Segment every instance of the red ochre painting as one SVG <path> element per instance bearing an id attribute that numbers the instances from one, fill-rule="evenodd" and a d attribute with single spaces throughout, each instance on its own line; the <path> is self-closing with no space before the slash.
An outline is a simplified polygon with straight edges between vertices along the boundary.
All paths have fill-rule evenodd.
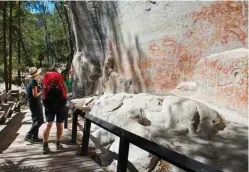
<path id="1" fill-rule="evenodd" d="M 182 37 L 189 40 L 185 42 L 180 41 L 175 37 L 164 37 L 158 40 L 152 41 L 148 46 L 149 54 L 148 52 L 147 57 L 142 60 L 139 65 L 142 77 L 146 85 L 162 91 L 167 90 L 174 89 L 179 83 L 191 78 L 195 69 L 195 66 L 203 55 L 203 52 L 213 45 L 224 46 L 234 42 L 242 47 L 246 47 L 247 31 L 247 23 L 248 9 L 247 2 L 233 2 L 216 2 L 206 6 L 201 7 L 198 11 L 193 12 L 188 16 L 191 18 L 192 24 L 198 26 L 191 30 L 186 30 Z M 204 27 L 208 24 L 211 27 Z M 211 36 L 206 35 L 202 33 L 207 33 Z"/>
<path id="2" fill-rule="evenodd" d="M 247 112 L 248 104 L 248 58 L 242 56 L 242 57 L 222 59 L 223 58 L 218 57 L 214 59 L 207 59 L 200 61 L 196 67 L 193 77 L 198 84 L 199 88 L 200 94 L 204 94 L 209 96 L 211 95 L 216 98 L 215 100 L 219 101 L 231 108 L 239 110 L 243 112 Z"/>
<path id="3" fill-rule="evenodd" d="M 146 45 L 143 44 L 143 56 L 137 61 L 135 65 L 130 63 L 128 54 L 122 53 L 122 59 L 117 58 L 120 54 L 117 53 L 115 41 L 112 41 L 113 53 L 117 64 L 123 66 L 123 71 L 117 70 L 126 75 L 133 72 L 134 68 L 140 69 L 136 74 L 140 76 L 135 79 L 133 77 L 133 83 L 135 86 L 139 77 L 147 91 L 162 94 L 176 88 L 181 82 L 188 81 L 196 82 L 201 85 L 202 93 L 206 94 L 210 93 L 220 102 L 234 109 L 247 109 L 248 101 L 248 72 L 248 57 L 230 59 L 228 62 L 222 57 L 217 61 L 210 61 L 200 62 L 209 51 L 212 46 L 217 50 L 221 49 L 232 50 L 233 48 L 228 49 L 228 47 L 247 47 L 248 30 L 248 2 L 236 1 L 238 2 L 227 1 L 219 2 L 214 2 L 208 5 L 203 6 L 198 10 L 191 13 L 187 16 L 191 23 L 189 23 L 192 29 L 187 29 L 178 36 L 166 36 L 150 42 Z M 240 79 L 235 76 L 237 71 L 240 75 Z M 195 80 L 196 78 L 201 80 Z"/>

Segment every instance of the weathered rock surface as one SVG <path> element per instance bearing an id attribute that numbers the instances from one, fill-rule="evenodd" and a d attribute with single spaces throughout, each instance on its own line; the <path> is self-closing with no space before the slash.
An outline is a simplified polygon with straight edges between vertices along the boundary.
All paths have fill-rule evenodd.
<path id="1" fill-rule="evenodd" d="M 93 94 L 94 91 L 97 83 L 98 84 L 100 83 L 96 82 L 101 75 L 100 73 L 100 69 L 94 62 L 94 61 L 86 57 L 86 55 L 82 52 L 77 52 L 75 55 L 72 63 L 74 67 L 74 77 L 73 75 L 74 83 L 74 97 L 80 97 L 85 96 L 91 94 Z"/>
<path id="2" fill-rule="evenodd" d="M 83 102 L 90 102 L 91 110 L 89 113 L 136 134 L 160 144 L 197 160 L 225 171 L 232 172 L 235 168 L 225 162 L 230 158 L 230 163 L 237 165 L 236 169 L 247 170 L 247 160 L 242 160 L 247 154 L 247 130 L 248 128 L 246 124 L 239 124 L 234 122 L 229 119 L 225 119 L 226 111 L 220 111 L 220 113 L 206 105 L 197 101 L 186 98 L 171 96 L 155 96 L 144 93 L 137 94 L 118 93 L 120 94 L 107 94 L 99 97 L 83 99 L 80 106 L 86 106 Z M 117 163 L 114 155 L 118 153 L 119 145 L 119 138 L 96 125 L 92 125 L 91 130 L 91 137 L 90 146 L 100 148 L 103 153 L 101 157 L 103 165 L 108 165 L 107 169 L 116 171 L 116 167 Z M 129 170 L 134 172 L 134 168 L 139 171 L 157 171 L 163 162 L 157 163 L 158 159 L 147 152 L 142 150 L 134 145 L 130 145 L 129 160 L 130 161 Z M 167 167 L 172 171 L 179 171 L 179 169 L 167 163 Z M 235 152 L 237 158 L 231 158 L 233 154 L 228 148 Z M 235 130 L 236 127 L 240 132 L 239 135 Z M 242 154 L 236 152 L 242 152 Z"/>
<path id="3" fill-rule="evenodd" d="M 248 2 L 237 1 L 213 2 L 169 2 L 157 1 L 156 3 L 148 1 L 142 2 L 117 2 L 111 1 L 99 2 L 73 1 L 69 3 L 75 38 L 76 52 L 73 63 L 74 71 L 74 88 L 75 96 L 79 97 L 99 93 L 108 93 L 102 97 L 94 99 L 87 105 L 83 101 L 79 106 L 82 110 L 91 111 L 90 113 L 126 129 L 207 164 L 212 165 L 224 171 L 248 171 L 247 136 L 248 125 L 243 121 L 247 121 L 248 112 L 248 51 L 247 47 L 248 27 Z M 118 148 L 118 138 L 93 124 L 92 129 L 92 140 L 112 151 L 117 152 Z M 136 147 L 131 146 L 129 158 L 139 171 L 150 171 L 152 156 Z M 131 95 L 122 93 L 115 95 L 109 93 L 125 92 L 134 93 L 144 92 L 156 94 L 163 94 L 174 89 L 172 93 L 180 97 L 168 96 L 163 97 L 146 94 Z M 108 169 L 115 169 L 116 162 L 107 150 L 104 157 L 106 164 L 111 164 Z M 168 171 L 177 171 L 177 169 L 168 164 L 161 161 L 155 170 L 160 170 L 161 166 L 167 166 Z M 92 141 L 90 146 L 95 146 Z"/>
<path id="4" fill-rule="evenodd" d="M 241 48 L 236 50 L 227 51 L 220 53 L 210 55 L 212 56 L 203 57 L 197 64 L 195 68 L 194 74 L 192 78 L 192 82 L 185 82 L 180 84 L 173 90 L 171 92 L 177 95 L 190 97 L 222 106 L 238 111 L 244 115 L 244 116 L 248 116 L 248 49 Z"/>
<path id="5" fill-rule="evenodd" d="M 156 3 L 148 1 L 131 2 L 125 1 L 68 1 L 71 21 L 74 34 L 76 49 L 75 59 L 77 59 L 77 53 L 83 53 L 85 58 L 91 61 L 100 71 L 102 79 L 106 78 L 105 64 L 111 53 L 111 58 L 113 62 L 108 68 L 112 68 L 115 73 L 114 78 L 110 79 L 115 81 L 123 87 L 123 83 L 115 76 L 119 76 L 128 82 L 124 85 L 130 85 L 128 91 L 133 93 L 146 92 L 156 94 L 163 94 L 173 89 L 182 82 L 191 81 L 196 72 L 205 90 L 205 85 L 216 84 L 216 79 L 220 77 L 233 78 L 234 73 L 230 71 L 226 72 L 229 66 L 234 66 L 242 67 L 239 63 L 233 65 L 232 59 L 225 56 L 219 56 L 218 65 L 212 66 L 214 61 L 204 65 L 200 61 L 204 62 L 202 58 L 213 54 L 235 49 L 240 48 L 248 48 L 248 3 L 245 1 L 195 1 L 188 2 L 182 1 L 157 1 Z M 75 71 L 76 80 L 89 80 L 85 75 L 88 70 Z M 79 84 L 75 84 L 75 88 L 83 91 L 77 91 L 77 96 L 85 96 L 84 92 L 89 93 L 88 87 L 86 88 Z M 109 92 L 123 92 L 125 89 L 118 87 Z M 229 93 L 232 88 L 229 86 L 225 88 Z M 211 78 L 207 80 L 203 79 L 207 75 Z M 230 82 L 224 82 L 220 84 L 227 84 Z M 109 72 L 107 77 L 112 76 Z M 234 58 L 237 54 L 233 53 Z M 79 59 L 78 64 L 82 63 Z M 217 76 L 212 77 L 213 73 Z M 220 64 L 224 66 L 221 69 Z"/>

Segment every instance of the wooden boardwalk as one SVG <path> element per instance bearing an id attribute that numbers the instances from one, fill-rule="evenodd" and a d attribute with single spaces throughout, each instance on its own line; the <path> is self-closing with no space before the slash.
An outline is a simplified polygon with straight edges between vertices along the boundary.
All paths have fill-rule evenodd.
<path id="1" fill-rule="evenodd" d="M 62 142 L 63 148 L 62 150 L 55 150 L 56 134 L 56 128 L 54 123 L 51 131 L 49 141 L 49 146 L 52 152 L 51 154 L 45 155 L 42 154 L 42 143 L 31 144 L 23 140 L 24 136 L 30 128 L 31 124 L 31 118 L 29 113 L 21 113 L 13 116 L 11 120 L 5 125 L 0 125 L 0 172 L 24 172 L 37 172 L 41 171 L 52 172 L 62 172 L 66 171 L 75 172 L 81 171 L 82 172 L 103 172 L 104 170 L 96 163 L 92 159 L 88 157 L 82 157 L 77 154 L 77 150 L 78 150 L 76 145 L 71 145 L 70 142 L 71 133 L 66 128 L 64 131 L 63 138 Z M 44 127 L 44 124 L 40 130 L 39 136 L 40 138 Z"/>

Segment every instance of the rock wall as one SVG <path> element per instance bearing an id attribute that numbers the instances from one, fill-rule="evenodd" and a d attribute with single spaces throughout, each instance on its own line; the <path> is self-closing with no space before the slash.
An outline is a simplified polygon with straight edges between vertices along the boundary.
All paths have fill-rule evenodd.
<path id="1" fill-rule="evenodd" d="M 214 54 L 210 56 L 203 58 L 197 63 L 193 76 L 193 80 L 197 83 L 198 87 L 197 95 L 200 97 L 211 100 L 216 100 L 217 104 L 221 104 L 225 105 L 229 108 L 237 110 L 245 114 L 248 112 L 248 49 L 235 49 L 237 50 L 223 52 L 223 53 Z"/>
<path id="2" fill-rule="evenodd" d="M 178 86 L 181 82 L 192 81 L 203 86 L 205 81 L 211 83 L 210 78 L 222 78 L 227 81 L 235 75 L 236 71 L 218 72 L 225 68 L 229 68 L 229 63 L 233 63 L 231 58 L 220 56 L 215 59 L 224 64 L 228 64 L 227 67 L 214 66 L 203 59 L 209 55 L 239 48 L 247 48 L 248 28 L 248 2 L 243 1 L 205 2 L 196 1 L 186 2 L 161 1 L 157 2 L 152 1 L 134 2 L 135 1 L 109 2 L 82 2 L 76 1 L 69 4 L 72 12 L 71 16 L 76 39 L 77 52 L 73 61 L 74 73 L 74 91 L 76 96 L 80 97 L 98 92 L 110 92 L 115 93 L 124 91 L 134 93 L 144 92 L 156 94 L 164 94 Z M 246 84 L 242 84 L 242 92 L 232 91 L 233 97 L 242 97 L 243 104 L 247 104 L 246 95 L 247 89 Z M 208 94 L 226 94 L 233 88 L 226 88 L 216 90 L 210 89 L 206 89 Z M 247 56 L 237 56 L 234 52 L 233 57 L 240 60 L 243 65 L 247 66 Z M 224 104 L 229 107 L 237 109 L 238 105 L 231 105 L 229 96 L 225 96 L 226 100 Z M 213 71 L 213 73 L 201 72 L 197 75 L 193 74 L 197 71 L 205 70 L 199 67 L 204 65 L 206 71 Z M 248 83 L 248 74 L 244 71 L 244 83 Z M 212 88 L 212 85 L 206 85 L 206 87 Z M 240 90 L 240 85 L 235 89 Z M 234 98 L 234 103 L 238 100 Z M 199 80 L 203 77 L 203 81 Z"/>

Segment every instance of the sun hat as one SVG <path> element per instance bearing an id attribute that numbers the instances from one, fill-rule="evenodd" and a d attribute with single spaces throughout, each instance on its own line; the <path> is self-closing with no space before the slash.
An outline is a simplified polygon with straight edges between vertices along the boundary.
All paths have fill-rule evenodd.
<path id="1" fill-rule="evenodd" d="M 34 77 L 36 75 L 40 74 L 41 71 L 42 70 L 35 67 L 31 67 L 30 69 L 29 67 L 29 77 Z"/>

